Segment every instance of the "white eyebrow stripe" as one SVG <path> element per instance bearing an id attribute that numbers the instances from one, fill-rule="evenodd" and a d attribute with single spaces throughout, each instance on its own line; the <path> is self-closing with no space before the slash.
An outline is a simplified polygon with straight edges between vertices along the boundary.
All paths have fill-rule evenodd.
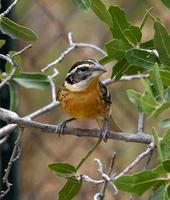
<path id="1" fill-rule="evenodd" d="M 71 74 L 75 73 L 77 70 L 78 69 L 82 67 L 89 67 L 91 65 L 89 64 L 82 64 L 78 66 L 68 73 L 66 77 L 67 77 Z"/>

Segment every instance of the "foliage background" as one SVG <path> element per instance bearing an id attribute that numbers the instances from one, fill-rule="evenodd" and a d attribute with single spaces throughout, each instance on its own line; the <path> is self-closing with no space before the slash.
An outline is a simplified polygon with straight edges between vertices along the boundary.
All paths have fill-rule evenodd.
<path id="1" fill-rule="evenodd" d="M 32 28 L 39 36 L 39 40 L 34 44 L 32 49 L 23 55 L 23 67 L 25 71 L 38 71 L 50 62 L 57 58 L 60 54 L 68 45 L 67 33 L 72 31 L 75 41 L 91 43 L 104 48 L 104 44 L 109 41 L 111 37 L 107 28 L 90 10 L 87 12 L 81 12 L 75 8 L 71 1 L 51 0 L 36 0 L 32 1 L 22 0 L 17 5 L 15 10 L 16 18 L 16 22 Z M 28 133 L 23 134 L 22 143 L 21 172 L 20 181 L 21 179 L 21 189 L 22 195 L 21 199 L 27 200 L 28 199 L 36 200 L 51 199 L 56 199 L 56 193 L 62 185 L 63 180 L 55 177 L 48 168 L 47 164 L 57 161 L 66 161 L 74 164 L 78 162 L 81 158 L 95 142 L 95 139 L 80 138 L 68 136 L 64 136 L 59 139 L 53 135 L 44 136 L 31 128 L 30 130 L 24 130 Z M 83 173 L 93 177 L 97 176 L 96 167 L 93 158 L 99 158 L 107 168 L 112 152 L 117 152 L 117 157 L 115 165 L 115 171 L 119 171 L 125 167 L 143 150 L 145 146 L 140 144 L 131 144 L 115 141 L 112 141 L 102 144 L 81 169 Z M 122 128 L 128 132 L 134 132 L 136 129 L 138 115 L 135 108 L 128 100 L 126 93 L 126 88 L 134 88 L 140 90 L 142 89 L 138 81 L 133 81 L 127 84 L 121 83 L 113 85 L 110 89 L 113 94 L 113 115 Z M 117 4 L 126 10 L 130 20 L 134 23 L 138 25 L 143 17 L 145 10 L 153 6 L 153 13 L 161 18 L 162 21 L 168 29 L 170 16 L 169 12 L 165 6 L 158 0 L 149 0 L 141 1 L 135 0 L 127 1 L 105 1 L 107 4 Z M 49 100 L 50 91 L 47 89 L 42 91 L 19 88 L 21 94 L 19 111 L 21 116 L 31 112 L 42 105 L 45 105 Z M 102 57 L 97 52 L 87 49 L 78 49 L 65 58 L 64 60 L 58 67 L 60 74 L 56 79 L 56 84 L 58 88 L 63 80 L 65 74 L 72 64 L 78 60 L 86 58 L 94 58 L 98 59 Z M 48 114 L 41 116 L 38 120 L 45 122 L 55 124 L 69 117 L 63 112 L 61 108 L 58 108 Z M 95 192 L 98 191 L 97 187 L 92 187 L 88 184 L 84 184 L 83 190 L 75 199 L 90 199 Z M 146 25 L 143 40 L 148 39 L 152 36 L 153 32 L 150 19 Z M 91 122 L 78 122 L 73 126 L 95 127 L 97 123 Z M 125 193 L 120 193 L 115 199 L 128 199 Z M 113 199 L 112 192 L 112 190 L 107 192 L 106 199 Z M 25 46 L 25 42 L 18 42 L 18 50 Z M 146 127 L 148 130 L 152 125 L 153 121 L 149 121 Z M 109 73 L 104 78 L 110 77 Z M 107 66 L 109 72 L 111 66 Z M 147 198 L 144 195 L 143 199 Z"/>

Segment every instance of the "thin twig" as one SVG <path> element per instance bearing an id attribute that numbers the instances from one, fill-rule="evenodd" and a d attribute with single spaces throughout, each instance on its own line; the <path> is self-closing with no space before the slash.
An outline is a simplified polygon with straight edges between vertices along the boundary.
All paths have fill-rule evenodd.
<path id="1" fill-rule="evenodd" d="M 17 4 L 18 0 L 14 0 L 14 1 L 4 12 L 0 14 L 0 17 L 3 17 L 8 14 L 13 7 Z"/>
<path id="2" fill-rule="evenodd" d="M 105 56 L 107 55 L 105 51 L 95 45 L 90 44 L 86 43 L 79 43 L 73 42 L 72 34 L 70 31 L 68 34 L 68 38 L 70 47 L 68 47 L 65 51 L 64 50 L 61 54 L 57 59 L 50 63 L 40 71 L 44 72 L 48 70 L 48 69 L 61 62 L 65 57 L 67 55 L 72 51 L 77 48 L 82 48 L 86 47 L 87 48 L 91 48 L 97 51 L 103 55 Z"/>
<path id="3" fill-rule="evenodd" d="M 9 181 L 9 175 L 13 164 L 20 156 L 20 150 L 19 143 L 21 135 L 21 131 L 18 135 L 18 136 L 15 142 L 15 147 L 14 145 L 13 151 L 11 155 L 10 160 L 9 160 L 7 168 L 5 170 L 5 174 L 2 180 L 3 180 L 3 182 L 6 186 L 6 190 L 0 192 L 0 199 L 3 199 L 4 195 L 5 197 L 8 192 L 9 192 L 12 185 Z"/>
<path id="4" fill-rule="evenodd" d="M 19 51 L 12 55 L 6 54 L 8 55 L 4 55 L 0 54 L 0 58 L 5 60 L 12 65 L 12 70 L 8 76 L 0 83 L 0 89 L 7 83 L 11 80 L 15 73 L 17 68 L 17 64 L 15 59 L 15 55 L 16 56 L 22 53 L 30 48 L 31 48 L 32 45 L 30 45 L 32 44 L 28 45 Z"/>
<path id="5" fill-rule="evenodd" d="M 144 132 L 144 121 L 145 115 L 142 111 L 141 113 L 139 113 L 138 125 L 137 132 L 139 134 L 143 134 Z"/>
<path id="6" fill-rule="evenodd" d="M 98 199 L 103 200 L 105 197 L 106 189 L 109 182 L 108 183 L 108 179 L 107 181 L 105 178 L 104 183 L 102 186 L 100 193 L 100 198 Z M 116 157 L 116 153 L 115 152 L 112 156 L 108 171 L 108 177 L 110 177 L 113 170 L 114 162 Z"/>
<path id="7" fill-rule="evenodd" d="M 109 78 L 103 81 L 103 84 L 108 85 L 122 81 L 127 81 L 134 80 L 142 78 L 146 78 L 150 75 L 146 74 L 136 74 L 132 75 L 128 75 L 122 76 L 120 80 L 116 81 L 113 79 L 111 79 Z"/>
<path id="8" fill-rule="evenodd" d="M 152 141 L 151 145 L 150 143 L 146 151 L 142 153 L 139 155 L 138 156 L 132 163 L 125 168 L 122 172 L 117 175 L 113 175 L 113 179 L 116 179 L 126 174 L 132 169 L 145 157 L 149 154 L 150 154 L 151 150 L 152 152 L 155 147 L 154 143 Z"/>
<path id="9" fill-rule="evenodd" d="M 24 47 L 24 48 L 17 52 L 12 55 L 12 57 L 14 57 L 18 55 L 23 53 L 25 51 L 31 48 L 32 48 L 32 44 L 30 44 Z"/>

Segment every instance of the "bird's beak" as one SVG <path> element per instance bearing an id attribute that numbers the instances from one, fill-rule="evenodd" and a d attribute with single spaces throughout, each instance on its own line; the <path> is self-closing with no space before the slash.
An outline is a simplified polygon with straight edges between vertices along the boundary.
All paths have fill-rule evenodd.
<path id="1" fill-rule="evenodd" d="M 95 67 L 93 68 L 95 72 L 96 71 L 98 72 L 105 73 L 107 71 L 103 66 L 98 63 L 97 63 Z"/>

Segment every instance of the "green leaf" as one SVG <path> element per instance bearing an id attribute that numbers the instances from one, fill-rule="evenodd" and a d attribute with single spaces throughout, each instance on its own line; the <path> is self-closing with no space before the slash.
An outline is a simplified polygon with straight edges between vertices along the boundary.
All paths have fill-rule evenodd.
<path id="1" fill-rule="evenodd" d="M 169 200 L 167 192 L 166 187 L 167 186 L 163 185 L 160 187 L 155 191 L 154 192 L 154 193 L 151 198 L 150 200 Z"/>
<path id="2" fill-rule="evenodd" d="M 72 0 L 76 7 L 82 10 L 87 10 L 90 6 L 90 0 Z"/>
<path id="3" fill-rule="evenodd" d="M 125 41 L 129 43 L 130 43 L 130 42 L 126 36 L 125 31 L 126 30 L 129 28 L 130 24 L 128 21 L 128 20 L 125 14 L 124 10 L 121 9 L 117 6 L 112 6 L 109 8 L 109 12 L 112 18 L 113 25 L 111 29 L 113 37 L 113 38 L 117 38 Z"/>
<path id="4" fill-rule="evenodd" d="M 144 69 L 148 69 L 152 68 L 157 60 L 156 56 L 147 51 L 139 49 L 134 49 L 127 51 L 126 55 L 128 63 L 132 65 L 138 66 L 144 68 Z"/>
<path id="5" fill-rule="evenodd" d="M 161 146 L 162 144 L 162 142 L 160 138 L 156 129 L 155 128 L 154 126 L 152 129 L 152 134 L 154 138 L 155 145 L 156 145 L 159 158 L 159 162 L 160 160 L 161 164 L 164 159 L 165 159 L 163 154 Z"/>
<path id="6" fill-rule="evenodd" d="M 164 168 L 162 164 L 160 165 L 159 165 L 153 169 L 152 168 L 152 172 L 160 175 L 160 176 L 168 174 L 167 173 L 167 172 Z"/>
<path id="7" fill-rule="evenodd" d="M 164 168 L 167 172 L 170 172 L 170 160 L 168 159 L 169 160 L 164 160 L 162 163 L 162 164 Z"/>
<path id="8" fill-rule="evenodd" d="M 47 166 L 53 171 L 57 173 L 58 176 L 58 172 L 60 175 L 64 174 L 62 175 L 67 174 L 72 174 L 76 173 L 76 168 L 72 165 L 68 163 L 63 163 L 58 162 L 50 164 Z"/>
<path id="9" fill-rule="evenodd" d="M 15 61 L 17 66 L 16 67 L 15 75 L 19 75 L 21 73 L 22 67 L 21 68 L 22 64 L 22 60 L 20 56 L 21 55 L 17 55 L 16 57 L 15 55 Z M 13 68 L 13 67 L 8 61 L 5 66 L 5 70 L 7 74 L 10 74 Z M 17 52 L 15 51 L 10 51 L 9 54 L 12 55 Z"/>
<path id="10" fill-rule="evenodd" d="M 167 86 L 170 86 L 170 71 L 168 70 L 160 69 L 160 74 L 163 84 Z"/>
<path id="11" fill-rule="evenodd" d="M 159 115 L 168 108 L 170 107 L 170 102 L 166 102 L 164 103 L 160 104 L 162 105 L 156 106 L 155 110 L 151 113 L 149 117 L 157 117 Z"/>
<path id="12" fill-rule="evenodd" d="M 114 60 L 114 58 L 107 56 L 105 57 L 104 57 L 98 62 L 102 65 L 106 65 L 105 64 L 109 63 Z"/>
<path id="13" fill-rule="evenodd" d="M 10 98 L 10 110 L 13 111 L 17 111 L 19 104 L 19 98 L 18 85 L 13 81 L 11 81 L 7 84 L 9 84 Z"/>
<path id="14" fill-rule="evenodd" d="M 140 44 L 140 48 L 147 49 L 151 50 L 154 49 L 154 44 L 152 39 L 147 41 L 146 41 Z"/>
<path id="15" fill-rule="evenodd" d="M 60 190 L 59 195 L 59 200 L 72 200 L 79 192 L 81 188 L 82 184 L 82 180 L 77 180 L 76 177 L 72 176 L 73 177 L 69 177 L 66 183 L 62 189 Z"/>
<path id="16" fill-rule="evenodd" d="M 153 112 L 156 108 L 156 107 L 160 105 L 156 102 L 156 101 L 151 95 L 147 94 L 141 97 L 141 104 L 144 112 L 149 113 L 149 114 Z"/>
<path id="17" fill-rule="evenodd" d="M 129 67 L 129 65 L 126 59 L 127 58 L 124 58 L 120 60 L 113 66 L 112 70 L 112 74 L 111 78 L 115 77 L 115 80 L 119 80 L 123 74 L 123 72 L 125 72 Z"/>
<path id="18" fill-rule="evenodd" d="M 163 138 L 160 142 L 161 151 L 163 156 L 164 160 L 166 159 L 170 159 L 170 129 L 168 129 L 168 131 L 167 129 L 163 135 Z"/>
<path id="19" fill-rule="evenodd" d="M 91 0 L 91 8 L 96 15 L 103 21 L 107 24 L 108 24 L 109 27 L 112 27 L 113 26 L 111 17 L 108 11 L 105 6 L 102 2 L 103 1 L 97 0 Z"/>
<path id="20" fill-rule="evenodd" d="M 22 73 L 18 75 L 16 75 L 12 78 L 20 85 L 23 87 L 28 88 L 43 89 L 48 86 L 50 85 L 49 81 L 46 75 L 38 73 Z"/>
<path id="21" fill-rule="evenodd" d="M 113 25 L 111 29 L 113 37 L 113 38 L 117 38 L 122 40 L 128 42 L 129 44 L 136 45 L 141 39 L 142 34 L 139 28 L 130 24 L 124 11 L 117 6 L 112 6 L 109 8 L 109 12 L 112 18 Z"/>
<path id="22" fill-rule="evenodd" d="M 168 8 L 170 9 L 170 1 L 168 0 L 161 0 L 164 5 Z"/>
<path id="23" fill-rule="evenodd" d="M 151 84 L 149 80 L 146 79 L 146 80 L 143 78 L 141 78 L 141 81 L 144 86 L 145 90 L 145 92 L 154 98 L 153 93 L 151 88 Z"/>
<path id="24" fill-rule="evenodd" d="M 139 28 L 139 27 L 131 25 L 130 27 L 129 25 L 129 29 L 125 29 L 125 34 L 129 41 L 135 45 L 137 45 L 141 40 L 142 34 L 140 29 Z"/>
<path id="25" fill-rule="evenodd" d="M 6 34 L 12 38 L 12 39 L 16 39 L 28 41 L 33 41 L 37 40 L 38 37 L 37 36 L 32 30 L 26 27 L 22 26 L 18 24 L 17 24 L 9 19 L 5 17 L 1 17 L 0 20 L 0 29 L 2 32 L 2 33 Z"/>
<path id="26" fill-rule="evenodd" d="M 142 111 L 141 106 L 140 100 L 141 96 L 142 95 L 134 90 L 130 89 L 128 89 L 127 92 L 128 97 L 131 102 L 137 106 L 139 111 L 141 112 Z"/>
<path id="27" fill-rule="evenodd" d="M 160 22 L 156 21 L 155 20 L 154 26 L 155 32 L 154 39 L 154 43 L 155 47 L 158 52 L 160 61 L 164 64 L 166 65 L 170 65 L 170 37 L 166 29 Z"/>
<path id="28" fill-rule="evenodd" d="M 116 58 L 114 59 L 118 60 L 122 59 L 125 55 L 125 51 L 126 51 L 132 48 L 132 46 L 128 43 L 127 42 L 120 39 L 113 39 L 113 40 L 106 44 L 106 48 L 108 53 L 108 57 L 112 58 Z"/>
<path id="29" fill-rule="evenodd" d="M 157 93 L 162 99 L 163 100 L 164 100 L 163 95 L 164 88 L 163 85 L 159 71 L 159 68 L 157 63 L 156 63 L 153 68 L 150 78 L 151 82 L 152 82 L 154 87 L 155 87 Z"/>
<path id="30" fill-rule="evenodd" d="M 147 190 L 153 186 L 161 182 L 163 182 L 162 181 L 159 175 L 154 173 L 151 171 L 143 171 L 133 175 L 126 175 L 119 178 L 114 181 L 114 183 L 117 187 L 118 189 L 134 194 L 141 195 Z"/>
<path id="31" fill-rule="evenodd" d="M 160 127 L 165 128 L 170 128 L 170 118 L 169 118 L 162 120 L 160 123 Z"/>
<path id="32" fill-rule="evenodd" d="M 2 39 L 0 39 L 0 49 L 6 42 L 6 41 Z"/>

